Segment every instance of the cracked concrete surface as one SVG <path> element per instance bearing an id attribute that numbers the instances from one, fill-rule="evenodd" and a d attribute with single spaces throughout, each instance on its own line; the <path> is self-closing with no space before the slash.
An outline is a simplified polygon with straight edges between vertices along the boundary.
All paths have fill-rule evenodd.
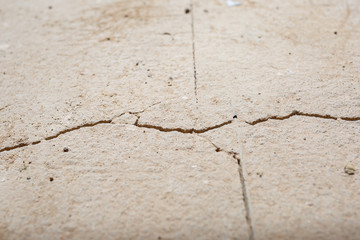
<path id="1" fill-rule="evenodd" d="M 32 0 L 27 2 L 16 0 L 0 2 L 0 140 L 0 239 L 350 239 L 357 239 L 360 234 L 360 180 L 358 171 L 360 164 L 360 58 L 356 50 L 360 48 L 360 2 L 351 0 L 305 1 L 242 1 L 242 6 L 228 7 L 224 1 L 101 0 L 49 1 Z M 355 168 L 355 175 L 345 174 L 344 168 L 350 162 Z"/>

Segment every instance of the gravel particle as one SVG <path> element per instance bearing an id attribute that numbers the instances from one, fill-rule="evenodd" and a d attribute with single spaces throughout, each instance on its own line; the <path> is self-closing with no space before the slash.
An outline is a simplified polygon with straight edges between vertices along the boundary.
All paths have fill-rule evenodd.
<path id="1" fill-rule="evenodd" d="M 350 161 L 344 168 L 344 172 L 349 175 L 354 175 L 356 170 L 354 166 Z"/>

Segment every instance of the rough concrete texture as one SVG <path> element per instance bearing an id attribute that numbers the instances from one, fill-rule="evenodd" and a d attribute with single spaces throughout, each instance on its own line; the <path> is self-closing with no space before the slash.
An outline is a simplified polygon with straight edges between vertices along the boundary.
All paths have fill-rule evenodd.
<path id="1" fill-rule="evenodd" d="M 237 7 L 227 7 L 226 1 L 126 0 L 90 0 L 12 1 L 0 0 L 0 239 L 360 239 L 360 179 L 358 170 L 360 165 L 360 54 L 360 2 L 355 0 L 290 1 L 270 0 L 244 1 Z"/>

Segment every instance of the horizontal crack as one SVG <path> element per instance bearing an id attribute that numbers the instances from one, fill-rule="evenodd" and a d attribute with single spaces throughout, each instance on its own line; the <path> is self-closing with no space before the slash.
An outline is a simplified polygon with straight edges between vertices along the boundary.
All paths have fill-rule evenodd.
<path id="1" fill-rule="evenodd" d="M 290 114 L 283 116 L 276 116 L 278 115 L 268 117 L 266 118 L 261 118 L 254 121 L 249 122 L 247 121 L 245 122 L 251 125 L 255 125 L 259 123 L 265 122 L 269 120 L 283 120 L 288 119 L 294 116 L 302 116 L 318 118 L 335 120 L 340 119 L 346 121 L 356 121 L 360 120 L 360 117 L 352 117 L 354 118 L 348 117 L 336 117 L 329 115 L 314 114 L 306 113 L 295 110 L 290 113 Z"/>
<path id="2" fill-rule="evenodd" d="M 6 147 L 2 149 L 0 149 L 0 152 L 8 151 L 19 148 L 24 147 L 25 147 L 32 144 L 33 143 L 22 143 L 14 146 L 8 147 Z"/>
<path id="3" fill-rule="evenodd" d="M 186 134 L 200 133 L 204 133 L 211 130 L 215 129 L 220 128 L 231 123 L 233 121 L 231 120 L 216 125 L 204 128 L 198 129 L 192 128 L 188 129 L 180 128 L 168 128 L 156 125 L 144 124 L 139 123 L 140 116 L 138 118 L 134 124 L 134 126 L 141 127 L 139 128 L 144 128 L 155 129 L 162 132 L 178 132 Z"/>
<path id="4" fill-rule="evenodd" d="M 341 120 L 348 121 L 360 121 L 360 117 L 340 117 Z"/>
<path id="5" fill-rule="evenodd" d="M 112 120 L 103 120 L 92 123 L 88 123 L 68 129 L 61 131 L 56 134 L 52 136 L 47 137 L 43 140 L 50 140 L 59 137 L 61 135 L 77 130 L 82 128 L 91 127 L 101 124 L 108 124 L 112 122 Z"/>
<path id="6" fill-rule="evenodd" d="M 21 143 L 13 146 L 7 147 L 0 149 L 0 154 L 1 152 L 10 151 L 19 148 L 25 147 L 31 145 L 36 145 L 40 143 L 44 140 L 46 141 L 54 139 L 62 135 L 76 130 L 87 127 L 92 127 L 101 124 L 110 124 L 114 119 L 119 117 L 127 113 L 136 115 L 136 114 L 145 112 L 148 109 L 160 103 L 161 102 L 157 102 L 153 104 L 140 111 L 136 112 L 125 112 L 115 116 L 112 118 L 108 120 L 102 120 L 95 122 L 91 123 L 87 123 L 68 129 L 63 130 L 54 135 L 47 137 L 42 140 L 39 140 L 28 143 Z"/>
<path id="7" fill-rule="evenodd" d="M 142 113 L 152 106 L 159 104 L 160 103 L 156 103 L 152 105 L 141 111 L 135 112 L 125 112 L 112 118 L 108 120 L 102 120 L 95 122 L 91 123 L 87 123 L 68 129 L 63 130 L 59 132 L 54 135 L 47 137 L 42 140 L 38 140 L 33 142 L 27 143 L 21 143 L 13 146 L 7 147 L 0 149 L 0 153 L 3 152 L 13 150 L 19 148 L 25 147 L 31 145 L 36 145 L 40 143 L 44 140 L 46 141 L 54 139 L 64 134 L 83 128 L 89 127 L 93 127 L 100 124 L 108 124 L 112 123 L 113 119 L 117 118 L 127 113 L 135 115 Z M 229 124 L 232 123 L 232 119 L 227 121 L 219 124 L 204 128 L 197 129 L 195 128 L 191 128 L 187 129 L 183 128 L 168 128 L 156 125 L 147 124 L 143 124 L 139 123 L 139 115 L 137 119 L 133 125 L 137 127 L 142 128 L 154 129 L 163 132 L 178 132 L 186 134 L 198 134 L 207 132 L 211 130 L 217 129 Z M 346 117 L 334 117 L 329 115 L 311 114 L 301 112 L 297 111 L 293 111 L 293 112 L 287 115 L 283 116 L 273 116 L 265 118 L 261 118 L 257 120 L 250 122 L 246 122 L 247 124 L 254 125 L 271 120 L 283 120 L 288 119 L 294 116 L 303 116 L 334 120 L 341 119 L 345 121 L 359 121 L 360 117 L 352 117 L 354 118 Z M 235 158 L 237 153 L 224 151 L 224 150 L 217 147 L 212 143 L 217 151 L 222 151 L 226 152 L 231 155 Z"/>
<path id="8" fill-rule="evenodd" d="M 27 143 L 23 143 L 13 146 L 0 149 L 0 152 L 8 151 L 23 147 L 25 147 L 31 145 L 36 145 L 40 143 L 44 140 L 47 141 L 58 137 L 61 135 L 83 128 L 87 127 L 91 127 L 95 126 L 99 124 L 106 124 L 111 123 L 112 120 L 103 120 L 92 123 L 88 123 L 74 127 L 75 128 L 72 128 L 61 131 L 54 135 L 47 137 L 42 140 L 38 140 L 33 142 Z"/>

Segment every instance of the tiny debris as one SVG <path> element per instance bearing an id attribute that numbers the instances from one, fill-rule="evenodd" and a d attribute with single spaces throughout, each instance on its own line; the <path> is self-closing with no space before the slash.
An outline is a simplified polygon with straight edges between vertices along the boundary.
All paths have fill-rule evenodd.
<path id="1" fill-rule="evenodd" d="M 234 114 L 233 119 L 236 119 L 237 117 L 237 115 L 235 115 Z"/>
<path id="2" fill-rule="evenodd" d="M 256 172 L 257 176 L 258 175 L 261 179 L 263 175 L 263 172 Z"/>
<path id="3" fill-rule="evenodd" d="M 354 166 L 350 161 L 349 164 L 348 162 L 344 168 L 344 172 L 349 175 L 354 175 L 356 170 Z"/>
<path id="4" fill-rule="evenodd" d="M 24 163 L 23 165 L 20 169 L 20 172 L 27 170 L 28 166 L 27 167 Z"/>
<path id="5" fill-rule="evenodd" d="M 337 35 L 337 31 L 335 31 L 334 34 Z"/>
<path id="6" fill-rule="evenodd" d="M 69 152 L 69 148 L 68 147 L 64 147 L 63 150 L 63 152 Z"/>
<path id="7" fill-rule="evenodd" d="M 29 180 L 32 178 L 30 177 L 25 178 L 28 180 Z"/>
<path id="8" fill-rule="evenodd" d="M 190 13 L 190 9 L 186 8 L 185 10 L 185 14 L 189 14 Z"/>
<path id="9" fill-rule="evenodd" d="M 52 6 L 49 6 L 48 9 L 51 10 L 52 8 Z"/>
<path id="10" fill-rule="evenodd" d="M 55 179 L 52 177 L 50 177 L 49 180 L 51 182 Z"/>

